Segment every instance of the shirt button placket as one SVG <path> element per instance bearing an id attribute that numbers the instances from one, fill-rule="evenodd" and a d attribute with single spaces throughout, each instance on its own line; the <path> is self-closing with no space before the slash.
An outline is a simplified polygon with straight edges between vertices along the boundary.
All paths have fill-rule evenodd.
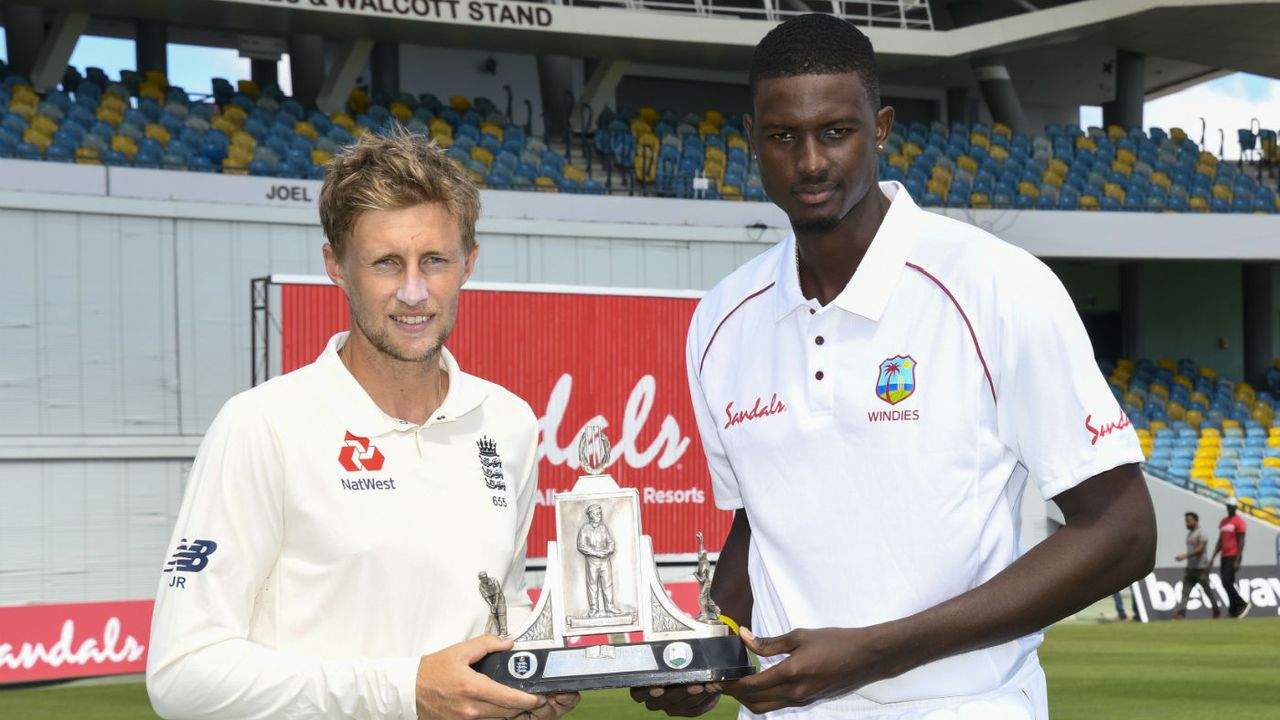
<path id="1" fill-rule="evenodd" d="M 833 383 L 830 352 L 827 340 L 827 327 L 837 313 L 825 313 L 813 316 L 809 329 L 811 362 L 809 364 L 810 375 L 809 382 L 814 409 L 820 412 L 830 412 L 833 404 Z"/>

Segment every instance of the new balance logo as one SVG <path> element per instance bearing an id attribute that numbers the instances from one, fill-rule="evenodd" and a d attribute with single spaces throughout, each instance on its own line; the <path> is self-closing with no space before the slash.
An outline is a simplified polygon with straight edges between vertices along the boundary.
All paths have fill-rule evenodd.
<path id="1" fill-rule="evenodd" d="M 197 573 L 205 569 L 209 563 L 209 557 L 217 550 L 218 544 L 211 540 L 204 540 L 198 539 L 190 542 L 183 537 L 163 572 L 184 572 Z"/>
<path id="2" fill-rule="evenodd" d="M 356 436 L 347 431 L 345 435 L 344 444 L 339 453 L 339 461 L 342 467 L 348 472 L 371 471 L 378 471 L 382 469 L 385 458 L 378 448 L 370 443 L 368 438 Z"/>

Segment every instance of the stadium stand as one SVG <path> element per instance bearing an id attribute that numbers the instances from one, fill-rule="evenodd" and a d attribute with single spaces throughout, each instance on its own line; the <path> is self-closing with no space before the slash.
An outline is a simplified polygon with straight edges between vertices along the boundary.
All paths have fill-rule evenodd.
<path id="1" fill-rule="evenodd" d="M 214 79 L 212 97 L 190 95 L 157 72 L 124 72 L 113 81 L 100 68 L 67 69 L 60 89 L 39 96 L 27 80 L 0 65 L 0 157 L 293 178 L 320 178 L 331 153 L 365 133 L 384 131 L 396 123 L 434 138 L 480 187 L 600 195 L 612 190 L 615 169 L 629 189 L 667 197 L 766 201 L 757 164 L 751 156 L 740 115 L 716 111 L 681 115 L 648 107 L 605 110 L 597 120 L 591 143 L 608 176 L 602 181 L 549 146 L 546 141 L 513 122 L 487 98 L 450 97 L 446 103 L 431 94 L 370 95 L 360 87 L 351 92 L 346 112 L 309 112 L 274 86 Z M 1179 128 L 1170 131 L 1049 125 L 1044 135 L 1029 137 L 1002 125 L 934 122 L 895 127 L 880 159 L 882 178 L 900 181 L 926 207 L 1154 212 L 1276 213 L 1280 205 L 1275 189 L 1203 149 Z M 1249 142 L 1261 148 L 1264 158 L 1277 154 L 1273 131 L 1240 130 L 1242 150 Z"/>
<path id="2" fill-rule="evenodd" d="M 1122 359 L 1102 366 L 1113 391 L 1137 431 L 1147 458 L 1146 471 L 1155 476 L 1208 497 L 1222 499 L 1234 494 L 1239 500 L 1241 511 L 1280 526 L 1280 419 L 1274 394 L 1220 376 L 1211 368 L 1199 366 L 1190 359 L 1154 361 Z"/>

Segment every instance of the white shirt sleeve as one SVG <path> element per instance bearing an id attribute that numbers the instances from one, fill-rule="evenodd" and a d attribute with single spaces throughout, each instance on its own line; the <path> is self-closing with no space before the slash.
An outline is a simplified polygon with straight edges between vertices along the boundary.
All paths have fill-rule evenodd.
<path id="1" fill-rule="evenodd" d="M 1058 278 L 1040 261 L 1028 256 L 1018 266 L 1003 273 L 1012 279 L 997 302 L 1000 329 L 999 354 L 990 369 L 994 374 L 999 431 L 1002 441 L 1014 451 L 1045 498 L 1051 498 L 1096 475 L 1124 464 L 1145 460 L 1136 434 L 1097 366 L 1090 341 L 1072 301 Z"/>
<path id="2" fill-rule="evenodd" d="M 216 544 L 216 548 L 183 567 L 167 565 L 161 579 L 153 620 L 146 684 L 156 713 L 167 719 L 291 720 L 305 718 L 373 718 L 416 719 L 415 690 L 419 657 L 385 658 L 317 658 L 276 651 L 248 640 L 255 599 L 267 582 L 281 547 L 284 527 L 284 466 L 274 432 L 255 398 L 244 393 L 227 402 L 210 427 L 193 464 L 169 552 L 198 541 Z"/>
<path id="3" fill-rule="evenodd" d="M 699 366 L 703 349 L 697 331 L 698 315 L 696 311 L 687 337 L 686 358 L 690 395 L 696 421 L 712 482 L 715 505 L 719 509 L 732 511 L 743 508 L 737 479 L 720 437 L 719 429 L 702 388 Z"/>

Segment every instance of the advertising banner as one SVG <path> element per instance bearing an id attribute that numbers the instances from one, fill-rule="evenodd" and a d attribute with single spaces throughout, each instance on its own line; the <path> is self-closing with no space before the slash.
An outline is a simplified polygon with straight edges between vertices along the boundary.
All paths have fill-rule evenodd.
<path id="1" fill-rule="evenodd" d="M 153 600 L 0 607 L 0 684 L 27 682 L 54 679 L 144 672 L 153 605 Z"/>
<path id="2" fill-rule="evenodd" d="M 531 559 L 545 557 L 547 542 L 553 539 L 554 493 L 571 489 L 579 474 L 576 442 L 585 425 L 603 425 L 612 445 L 612 463 L 608 470 L 622 486 L 637 488 L 640 494 L 643 532 L 653 538 L 656 555 L 666 559 L 691 559 L 696 551 L 695 531 L 703 531 L 709 552 L 718 552 L 733 517 L 716 509 L 689 398 L 684 356 L 686 332 L 697 301 L 695 293 L 670 296 L 619 291 L 473 284 L 462 292 L 455 329 L 447 345 L 465 371 L 504 386 L 528 402 L 540 421 L 539 498 L 528 546 Z M 315 360 L 332 334 L 348 328 L 346 296 L 331 284 L 284 284 L 281 288 L 281 370 L 285 373 Z"/>
<path id="3" fill-rule="evenodd" d="M 1140 619 L 1145 622 L 1172 619 L 1182 596 L 1184 573 L 1182 568 L 1157 568 L 1154 572 L 1131 586 Z M 1253 605 L 1249 616 L 1273 617 L 1280 613 L 1280 570 L 1275 566 L 1242 566 L 1237 573 L 1236 586 L 1241 598 Z M 1193 586 L 1185 614 L 1186 619 L 1212 618 L 1212 607 L 1201 585 Z M 1226 590 L 1215 564 L 1209 575 L 1209 583 L 1225 618 L 1228 604 Z"/>

